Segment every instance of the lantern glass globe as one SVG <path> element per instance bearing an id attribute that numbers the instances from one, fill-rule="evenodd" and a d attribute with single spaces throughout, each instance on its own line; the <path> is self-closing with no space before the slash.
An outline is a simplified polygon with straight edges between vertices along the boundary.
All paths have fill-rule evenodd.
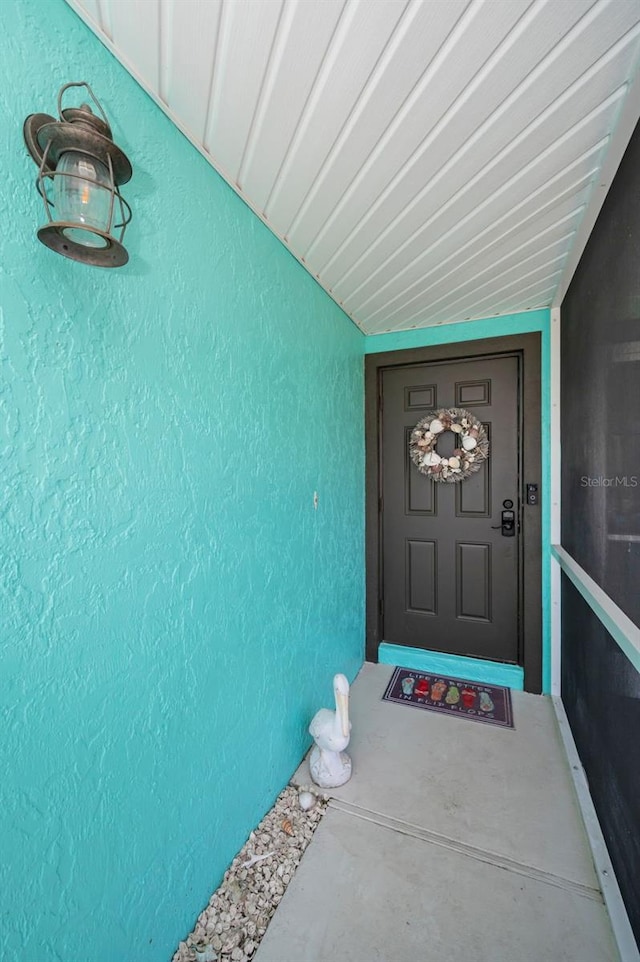
<path id="1" fill-rule="evenodd" d="M 78 151 L 70 150 L 64 152 L 57 163 L 54 179 L 53 201 L 55 206 L 57 220 L 77 224 L 77 227 L 65 227 L 63 232 L 70 240 L 87 247 L 102 248 L 107 246 L 108 241 L 98 234 L 83 228 L 95 228 L 108 234 L 110 228 L 112 195 L 109 169 L 100 160 Z"/>

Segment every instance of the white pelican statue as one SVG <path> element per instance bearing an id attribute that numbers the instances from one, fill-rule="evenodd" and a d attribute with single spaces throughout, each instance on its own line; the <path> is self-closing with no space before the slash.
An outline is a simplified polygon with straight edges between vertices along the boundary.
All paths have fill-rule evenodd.
<path id="1" fill-rule="evenodd" d="M 351 776 L 351 760 L 344 750 L 349 745 L 351 724 L 348 715 L 349 684 L 345 674 L 335 674 L 333 682 L 336 710 L 322 709 L 317 712 L 310 724 L 309 731 L 315 742 L 310 757 L 310 771 L 313 781 L 322 788 L 338 787 L 346 783 Z"/>

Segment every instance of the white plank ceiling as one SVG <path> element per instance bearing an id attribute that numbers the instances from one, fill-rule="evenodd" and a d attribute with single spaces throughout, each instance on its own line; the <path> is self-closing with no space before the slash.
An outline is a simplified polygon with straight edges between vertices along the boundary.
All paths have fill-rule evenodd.
<path id="1" fill-rule="evenodd" d="M 640 111 L 637 73 L 640 48 L 640 0 L 67 0 L 242 198 L 366 333 L 394 331 L 551 306 L 565 289 Z"/>

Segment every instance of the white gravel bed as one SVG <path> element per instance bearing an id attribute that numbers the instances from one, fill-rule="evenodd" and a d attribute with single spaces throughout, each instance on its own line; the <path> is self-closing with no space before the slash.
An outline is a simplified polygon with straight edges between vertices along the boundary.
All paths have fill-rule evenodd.
<path id="1" fill-rule="evenodd" d="M 288 786 L 280 795 L 272 809 L 268 812 L 230 865 L 220 886 L 212 896 L 186 941 L 181 942 L 171 962 L 250 962 L 279 903 L 326 808 L 327 800 L 314 788 L 306 787 L 299 789 Z M 305 811 L 301 807 L 298 795 L 303 795 L 302 802 L 313 806 Z"/>

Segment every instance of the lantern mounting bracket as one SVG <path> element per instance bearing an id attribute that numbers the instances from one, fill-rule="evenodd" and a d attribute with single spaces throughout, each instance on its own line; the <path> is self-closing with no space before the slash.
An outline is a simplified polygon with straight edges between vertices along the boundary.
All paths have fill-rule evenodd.
<path id="1" fill-rule="evenodd" d="M 38 140 L 38 133 L 42 127 L 50 123 L 55 123 L 55 118 L 47 114 L 41 113 L 29 114 L 24 123 L 23 130 L 24 140 L 30 155 L 36 164 L 40 167 L 43 157 L 44 149 L 40 147 Z M 54 168 L 47 164 L 47 170 L 53 170 Z"/>

